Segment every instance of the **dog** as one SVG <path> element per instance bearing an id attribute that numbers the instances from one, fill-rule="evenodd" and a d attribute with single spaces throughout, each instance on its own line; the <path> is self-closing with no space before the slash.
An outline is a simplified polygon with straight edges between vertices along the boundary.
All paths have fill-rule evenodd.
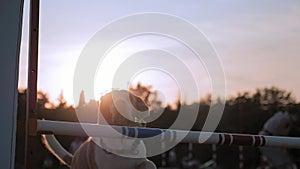
<path id="1" fill-rule="evenodd" d="M 146 149 L 144 144 L 141 140 L 125 137 L 120 139 L 112 138 L 88 138 L 78 149 L 75 153 L 74 156 L 64 149 L 55 138 L 53 135 L 43 135 L 44 142 L 48 150 L 52 152 L 62 163 L 67 165 L 72 169 L 157 169 L 154 163 L 146 158 Z M 122 126 L 141 127 L 145 127 L 145 122 L 142 120 L 148 115 L 149 111 L 148 105 L 140 98 L 126 90 L 114 90 L 101 97 L 100 101 L 98 117 L 98 124 L 104 124 Z"/>
<path id="2" fill-rule="evenodd" d="M 292 123 L 290 115 L 286 112 L 278 111 L 280 112 L 275 113 L 272 117 L 268 119 L 264 125 L 262 130 L 258 133 L 261 135 L 274 136 L 287 136 L 289 133 L 291 129 Z M 294 165 L 286 148 L 273 148 L 261 147 L 259 148 L 263 156 L 265 156 L 274 169 L 292 169 Z"/>

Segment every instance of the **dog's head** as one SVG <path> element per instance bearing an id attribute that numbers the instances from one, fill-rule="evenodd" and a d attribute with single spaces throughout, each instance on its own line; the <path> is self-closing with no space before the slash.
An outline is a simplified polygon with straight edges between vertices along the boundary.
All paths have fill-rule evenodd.
<path id="1" fill-rule="evenodd" d="M 145 126 L 145 122 L 142 120 L 149 115 L 149 109 L 146 103 L 139 97 L 126 90 L 114 90 L 101 97 L 99 110 L 106 122 L 111 125 L 128 126 Z"/>
<path id="2" fill-rule="evenodd" d="M 264 125 L 264 130 L 265 130 L 274 135 L 283 136 L 287 136 L 291 128 L 291 120 L 287 112 L 282 112 L 280 111 L 276 113 L 269 119 L 267 121 Z"/>

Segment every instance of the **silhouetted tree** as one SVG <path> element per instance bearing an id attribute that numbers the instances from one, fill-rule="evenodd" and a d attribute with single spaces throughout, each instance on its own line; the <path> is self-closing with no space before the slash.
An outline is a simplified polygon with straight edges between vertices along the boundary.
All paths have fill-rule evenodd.
<path id="1" fill-rule="evenodd" d="M 253 95 L 257 98 L 254 100 L 259 101 L 260 104 L 262 109 L 272 111 L 272 112 L 280 110 L 286 110 L 287 107 L 292 104 L 295 104 L 296 102 L 294 97 L 292 97 L 291 92 L 287 92 L 286 90 L 280 89 L 276 87 L 273 87 L 269 88 L 257 89 L 257 91 L 255 95 Z"/>
<path id="2" fill-rule="evenodd" d="M 83 89 L 80 94 L 79 102 L 78 103 L 78 107 L 82 107 L 86 105 L 85 97 Z"/>
<path id="3" fill-rule="evenodd" d="M 61 92 L 57 99 L 58 101 L 59 102 L 57 108 L 56 106 L 57 109 L 61 108 L 62 109 L 67 107 L 67 102 L 64 97 L 63 95 L 63 91 L 61 91 Z"/>
<path id="4" fill-rule="evenodd" d="M 50 101 L 48 94 L 44 92 L 40 91 L 38 91 L 37 94 L 37 107 L 38 111 L 40 109 L 51 108 L 55 107 L 54 106 Z"/>

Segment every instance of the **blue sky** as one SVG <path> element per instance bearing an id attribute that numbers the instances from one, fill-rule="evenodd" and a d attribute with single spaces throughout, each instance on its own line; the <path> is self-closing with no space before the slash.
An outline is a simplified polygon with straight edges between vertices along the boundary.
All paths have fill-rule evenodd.
<path id="1" fill-rule="evenodd" d="M 53 102 L 62 90 L 67 100 L 72 104 L 72 85 L 75 66 L 81 51 L 90 38 L 105 25 L 112 21 L 124 16 L 142 12 L 161 12 L 181 17 L 193 24 L 204 33 L 214 46 L 219 55 L 223 65 L 227 86 L 227 96 L 236 95 L 238 91 L 254 91 L 257 87 L 276 86 L 293 92 L 294 96 L 298 99 L 300 98 L 299 78 L 300 48 L 300 1 L 296 0 L 252 0 L 232 1 L 234 0 L 220 1 L 212 0 L 206 1 L 192 0 L 188 1 L 178 0 L 169 1 L 153 0 L 149 1 L 143 0 L 136 1 L 116 0 L 102 2 L 94 0 L 89 1 L 79 0 L 41 0 L 39 68 L 38 88 L 48 93 Z M 20 76 L 19 87 L 26 87 L 28 27 L 28 1 L 25 1 L 22 44 L 21 49 Z M 166 81 L 158 83 L 156 78 L 145 78 L 141 75 L 133 81 L 143 80 L 147 83 L 152 83 L 155 89 L 166 91 L 166 96 L 169 101 L 178 96 L 176 85 L 173 80 L 161 74 L 156 76 Z M 199 73 L 197 80 L 202 81 L 201 94 L 209 93 L 209 80 L 205 73 Z M 184 99 L 191 100 L 195 99 L 185 95 Z M 194 68 L 195 72 L 204 70 Z"/>

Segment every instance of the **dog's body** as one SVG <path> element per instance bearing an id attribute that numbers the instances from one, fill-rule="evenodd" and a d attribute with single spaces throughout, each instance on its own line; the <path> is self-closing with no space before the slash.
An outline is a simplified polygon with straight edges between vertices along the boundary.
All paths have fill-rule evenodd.
<path id="1" fill-rule="evenodd" d="M 103 148 L 98 146 L 94 141 L 90 140 L 89 140 L 80 147 L 75 154 L 73 159 L 72 162 L 71 168 L 74 169 L 84 169 L 82 168 L 91 169 L 100 169 L 98 168 L 108 169 L 151 169 L 155 168 L 155 165 L 150 161 L 145 158 L 133 158 L 125 157 L 114 154 L 107 151 Z"/>
<path id="2" fill-rule="evenodd" d="M 73 156 L 72 156 L 62 149 L 63 149 L 57 141 L 54 136 L 47 136 L 45 140 L 48 148 L 64 163 L 70 166 L 71 169 L 155 169 L 156 167 L 153 162 L 149 161 L 146 157 L 146 149 L 144 144 L 142 141 L 132 138 L 127 138 L 125 137 L 120 139 L 104 138 L 90 138 L 80 146 Z M 100 111 L 98 119 L 98 123 L 102 124 L 117 125 L 123 126 L 123 125 L 136 127 L 138 126 L 142 126 L 142 114 L 148 112 L 148 107 L 143 100 L 127 91 L 123 90 L 115 90 L 101 97 L 100 105 L 99 109 Z"/>

